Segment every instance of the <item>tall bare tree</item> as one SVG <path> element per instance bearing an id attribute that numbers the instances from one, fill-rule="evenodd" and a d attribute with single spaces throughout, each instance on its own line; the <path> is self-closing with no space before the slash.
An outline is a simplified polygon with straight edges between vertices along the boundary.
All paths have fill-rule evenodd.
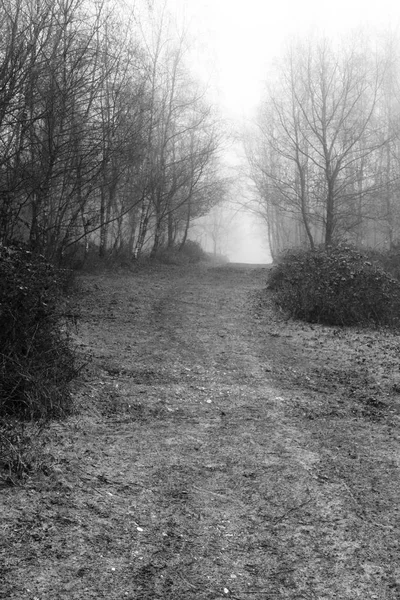
<path id="1" fill-rule="evenodd" d="M 276 208 L 268 211 L 278 217 L 291 213 L 295 231 L 299 222 L 309 247 L 320 241 L 329 246 L 334 240 L 347 235 L 359 225 L 360 208 L 376 188 L 376 178 L 370 173 L 376 157 L 388 141 L 387 136 L 382 136 L 378 117 L 384 72 L 383 64 L 365 44 L 360 44 L 360 40 L 336 47 L 326 39 L 296 43 L 290 47 L 280 66 L 280 75 L 273 84 L 260 112 L 258 148 L 251 153 L 253 173 L 257 173 L 259 186 L 261 179 L 265 201 Z"/>

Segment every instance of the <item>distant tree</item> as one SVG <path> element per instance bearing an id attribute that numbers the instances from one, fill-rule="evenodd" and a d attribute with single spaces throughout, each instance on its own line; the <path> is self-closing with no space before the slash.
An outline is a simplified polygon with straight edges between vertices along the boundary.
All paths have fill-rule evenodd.
<path id="1" fill-rule="evenodd" d="M 366 216 L 365 209 L 372 193 L 377 191 L 376 158 L 388 142 L 388 135 L 382 135 L 379 113 L 384 72 L 381 61 L 359 40 L 336 49 L 327 39 L 292 44 L 280 66 L 279 75 L 270 86 L 270 91 L 260 110 L 258 122 L 258 141 L 248 152 L 253 180 L 267 207 L 268 219 L 278 219 L 275 225 L 270 224 L 270 233 L 283 229 L 292 222 L 291 240 L 304 241 L 311 247 L 321 241 L 326 245 L 354 231 Z"/>

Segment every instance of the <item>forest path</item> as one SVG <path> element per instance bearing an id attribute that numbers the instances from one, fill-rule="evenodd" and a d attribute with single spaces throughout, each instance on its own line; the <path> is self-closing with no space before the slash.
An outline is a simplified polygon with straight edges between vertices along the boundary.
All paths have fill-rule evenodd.
<path id="1" fill-rule="evenodd" d="M 337 385 L 318 387 L 307 370 L 311 361 L 340 365 L 343 357 L 332 330 L 303 328 L 279 320 L 261 303 L 267 269 L 231 265 L 226 267 L 182 269 L 167 267 L 125 275 L 86 277 L 81 305 L 82 318 L 75 341 L 93 356 L 85 384 L 77 394 L 83 412 L 71 418 L 66 427 L 53 426 L 61 468 L 56 484 L 30 489 L 31 509 L 40 504 L 41 531 L 51 528 L 57 551 L 36 543 L 37 562 L 22 562 L 19 569 L 28 568 L 31 592 L 41 600 L 94 598 L 143 600 L 293 599 L 397 599 L 400 593 L 398 530 L 399 440 L 393 420 L 367 420 L 343 407 Z M 27 598 L 20 586 L 10 598 Z"/>

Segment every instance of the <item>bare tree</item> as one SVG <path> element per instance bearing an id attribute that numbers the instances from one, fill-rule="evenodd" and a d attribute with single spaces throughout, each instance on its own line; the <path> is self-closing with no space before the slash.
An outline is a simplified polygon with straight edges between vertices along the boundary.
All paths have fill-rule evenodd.
<path id="1" fill-rule="evenodd" d="M 186 236 L 190 220 L 209 205 L 211 178 L 218 178 L 216 163 L 219 136 L 210 109 L 204 101 L 203 92 L 188 74 L 185 62 L 186 39 L 172 31 L 165 8 L 159 20 L 153 5 L 149 7 L 144 20 L 134 12 L 132 16 L 115 1 L 103 0 L 0 0 L 3 16 L 0 25 L 0 242 L 7 242 L 14 238 L 28 242 L 32 248 L 56 260 L 83 242 L 86 249 L 90 240 L 98 245 L 100 255 L 121 251 L 138 254 L 146 244 L 155 252 L 163 244 L 173 245 Z"/>
<path id="2" fill-rule="evenodd" d="M 221 137 L 211 110 L 204 100 L 204 92 L 190 76 L 185 62 L 186 42 L 184 34 L 172 37 L 166 13 L 162 12 L 160 18 L 154 24 L 152 45 L 147 42 L 148 69 L 149 111 L 147 143 L 148 150 L 143 171 L 139 231 L 136 244 L 135 255 L 140 254 L 147 240 L 151 239 L 151 254 L 155 255 L 164 246 L 171 247 L 177 244 L 179 232 L 184 228 L 181 246 L 186 238 L 190 222 L 207 205 L 210 195 L 206 193 L 210 185 L 211 173 L 218 180 L 215 164 Z"/>
<path id="3" fill-rule="evenodd" d="M 251 156 L 253 172 L 258 172 L 258 186 L 262 182 L 263 192 L 276 217 L 290 212 L 294 221 L 301 224 L 309 246 L 313 247 L 321 239 L 327 246 L 356 227 L 359 223 L 360 211 L 356 211 L 375 187 L 376 181 L 365 166 L 374 164 L 374 158 L 388 141 L 381 134 L 377 114 L 382 91 L 383 68 L 379 61 L 367 47 L 353 43 L 336 49 L 326 39 L 291 45 L 281 65 L 280 76 L 273 85 L 260 114 L 259 125 L 259 147 Z"/>

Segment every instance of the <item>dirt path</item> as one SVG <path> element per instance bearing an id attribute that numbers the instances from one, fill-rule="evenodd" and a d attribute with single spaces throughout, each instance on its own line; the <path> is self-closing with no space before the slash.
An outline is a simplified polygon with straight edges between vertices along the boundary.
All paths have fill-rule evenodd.
<path id="1" fill-rule="evenodd" d="M 4 561 L 4 597 L 17 600 L 105 599 L 152 600 L 286 599 L 393 600 L 400 598 L 399 485 L 399 434 L 396 398 L 385 394 L 386 412 L 349 393 L 349 382 L 340 380 L 344 373 L 361 374 L 355 367 L 354 348 L 332 330 L 295 325 L 274 319 L 265 306 L 260 308 L 260 291 L 265 284 L 266 270 L 230 267 L 181 271 L 172 267 L 126 276 L 87 278 L 81 304 L 82 318 L 75 341 L 94 356 L 83 386 L 76 392 L 83 411 L 63 424 L 53 425 L 49 437 L 50 472 L 20 488 L 4 490 L 2 505 L 9 542 Z M 398 340 L 390 336 L 385 339 L 393 355 Z M 363 367 L 374 359 L 365 352 Z M 359 348 L 364 335 L 356 332 Z"/>

